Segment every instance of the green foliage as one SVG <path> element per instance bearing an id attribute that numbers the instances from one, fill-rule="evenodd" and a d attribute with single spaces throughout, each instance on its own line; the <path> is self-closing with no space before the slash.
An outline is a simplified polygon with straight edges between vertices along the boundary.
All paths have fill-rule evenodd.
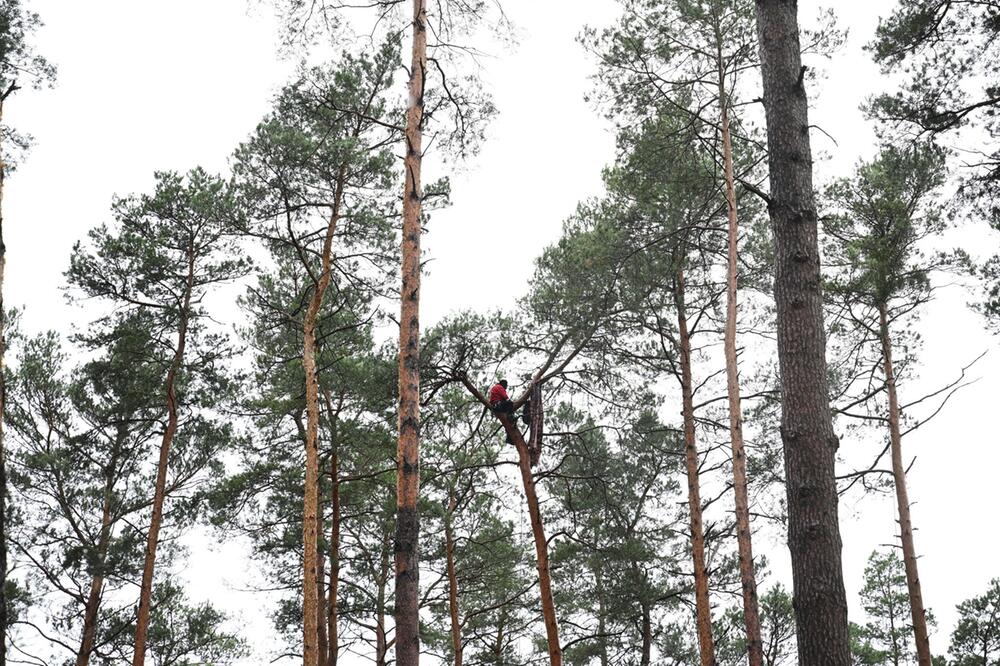
<path id="1" fill-rule="evenodd" d="M 759 607 L 763 656 L 765 666 L 778 666 L 795 663 L 797 657 L 795 639 L 795 621 L 791 595 L 784 588 L 781 584 L 777 583 L 764 594 L 759 597 Z M 728 610 L 719 624 L 717 643 L 719 663 L 735 665 L 744 663 L 746 656 L 746 644 L 744 618 L 742 606 L 737 606 Z"/>
<path id="2" fill-rule="evenodd" d="M 959 619 L 951 635 L 951 643 L 949 648 L 952 658 L 951 665 L 956 666 L 995 666 L 1000 663 L 1000 579 L 993 579 L 984 594 L 964 601 L 957 606 Z"/>
<path id="3" fill-rule="evenodd" d="M 865 665 L 896 664 L 912 660 L 915 653 L 910 607 L 903 562 L 893 550 L 882 552 L 876 550 L 871 554 L 864 572 L 864 585 L 860 592 L 861 602 L 868 621 L 862 626 L 855 626 L 852 632 L 852 647 L 856 663 Z"/>

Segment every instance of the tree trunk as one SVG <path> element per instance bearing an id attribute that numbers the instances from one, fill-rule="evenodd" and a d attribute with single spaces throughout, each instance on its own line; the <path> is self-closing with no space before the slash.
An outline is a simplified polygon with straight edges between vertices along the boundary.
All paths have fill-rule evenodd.
<path id="1" fill-rule="evenodd" d="M 3 292 L 6 261 L 6 248 L 3 232 L 3 216 L 2 209 L 6 164 L 4 153 L 4 146 L 0 142 L 0 633 L 0 666 L 5 666 L 6 662 L 7 627 L 8 623 L 6 586 L 8 569 L 7 532 L 6 510 L 7 486 L 6 455 L 5 442 L 6 398 L 5 364 L 7 321 Z M 0 125 L 3 117 L 3 100 L 0 100 Z"/>
<path id="2" fill-rule="evenodd" d="M 389 563 L 388 550 L 383 546 L 381 560 L 382 564 L 378 584 L 376 603 L 376 666 L 387 666 L 388 643 L 386 634 L 385 611 L 385 593 L 389 572 Z"/>
<path id="3" fill-rule="evenodd" d="M 331 528 L 329 549 L 330 567 L 329 596 L 327 608 L 328 642 L 327 666 L 337 666 L 339 654 L 339 619 L 338 608 L 339 598 L 340 546 L 341 516 L 339 466 L 339 440 L 337 434 L 337 416 L 340 411 L 334 412 L 328 389 L 324 393 L 330 418 L 331 454 L 330 468 L 331 482 Z"/>
<path id="4" fill-rule="evenodd" d="M 650 666 L 651 662 L 652 638 L 652 632 L 651 611 L 648 603 L 643 602 L 642 607 L 642 630 L 641 657 L 640 666 Z"/>
<path id="5" fill-rule="evenodd" d="M 727 284 L 727 305 L 724 341 L 735 503 L 735 512 L 742 594 L 749 666 L 762 666 L 763 652 L 757 590 L 752 550 L 745 451 L 743 438 L 741 401 L 737 352 L 737 290 L 739 230 L 728 100 L 720 28 L 716 22 L 717 56 L 719 83 L 719 97 L 728 219 Z"/>
<path id="6" fill-rule="evenodd" d="M 186 344 L 192 294 L 194 287 L 195 255 L 194 242 L 192 238 L 188 247 L 188 261 L 185 291 L 179 317 L 177 345 L 165 382 L 166 402 L 168 413 L 168 422 L 161 442 L 155 486 L 152 514 L 147 539 L 134 642 L 133 666 L 144 666 L 146 645 L 150 616 L 154 571 L 159 532 L 162 522 L 170 448 L 178 426 L 178 409 L 175 388 L 176 379 L 183 362 Z"/>
<path id="7" fill-rule="evenodd" d="M 536 554 L 536 565 L 538 573 L 539 587 L 550 662 L 550 666 L 562 666 L 562 653 L 559 639 L 557 619 L 551 585 L 547 541 L 545 534 L 533 476 L 531 470 L 530 453 L 522 434 L 508 414 L 497 414 L 499 419 L 503 425 L 506 433 L 513 442 L 518 452 L 519 466 L 531 523 Z"/>
<path id="8" fill-rule="evenodd" d="M 883 367 L 888 394 L 889 410 L 889 421 L 892 467 L 899 516 L 900 532 L 913 626 L 919 666 L 932 666 L 928 631 L 915 550 L 906 481 L 906 474 L 903 462 L 901 446 L 900 413 L 892 355 L 892 347 L 886 305 L 880 304 L 879 308 L 881 341 L 883 352 Z"/>
<path id="9" fill-rule="evenodd" d="M 595 581 L 595 590 L 597 606 L 598 624 L 598 638 L 599 660 L 600 666 L 609 666 L 609 660 L 607 640 L 607 630 L 605 593 L 603 581 L 603 573 L 601 568 L 602 564 L 598 562 L 594 569 Z"/>
<path id="10" fill-rule="evenodd" d="M 335 186 L 333 204 L 324 239 L 321 257 L 321 272 L 314 284 L 313 292 L 303 320 L 303 362 L 307 413 L 306 436 L 306 461 L 303 510 L 303 602 L 304 666 L 321 666 L 319 639 L 321 575 L 318 566 L 319 542 L 318 536 L 319 472 L 318 438 L 319 420 L 319 390 L 316 359 L 316 322 L 331 278 L 332 246 L 341 211 L 347 172 L 347 162 L 340 165 Z"/>
<path id="11" fill-rule="evenodd" d="M 395 545 L 395 596 L 396 666 L 416 666 L 419 661 L 419 517 L 418 506 L 419 484 L 419 376 L 419 303 L 420 271 L 422 130 L 427 41 L 425 0 L 413 0 L 413 34 L 405 140 L 402 246 L 402 272 L 399 363 L 399 434 L 397 460 L 397 511 Z"/>
<path id="12" fill-rule="evenodd" d="M 325 574 L 325 568 L 324 553 L 318 535 L 323 534 L 323 509 L 322 502 L 318 502 L 316 518 L 317 544 L 317 574 L 316 578 L 317 594 L 317 638 L 318 660 L 319 666 L 328 666 L 329 648 L 327 632 L 327 618 L 326 597 L 324 584 Z"/>
<path id="13" fill-rule="evenodd" d="M 97 627 L 104 580 L 104 571 L 100 570 L 94 574 L 84 609 L 84 622 L 80 646 L 78 650 L 75 662 L 76 666 L 87 666 L 95 645 Z M 102 520 L 97 547 L 98 560 L 102 569 L 106 561 L 108 547 L 110 542 L 111 524 L 111 484 L 110 479 L 105 485 L 104 497 L 102 504 Z"/>
<path id="14" fill-rule="evenodd" d="M 769 153 L 770 193 L 769 208 L 774 233 L 778 355 L 782 406 L 781 433 L 784 452 L 788 514 L 788 536 L 792 567 L 799 664 L 807 665 L 849 666 L 851 660 L 845 588 L 843 580 L 835 472 L 835 454 L 837 446 L 828 398 L 816 210 L 814 200 L 808 114 L 797 19 L 797 2 L 787 0 L 755 0 Z"/>
<path id="15" fill-rule="evenodd" d="M 458 586 L 455 559 L 455 545 L 452 522 L 456 505 L 453 489 L 449 494 L 449 501 L 445 518 L 446 554 L 446 563 L 449 586 L 449 609 L 451 628 L 452 645 L 454 656 L 454 666 L 462 666 L 463 651 L 462 650 L 461 629 L 458 600 Z"/>
<path id="16" fill-rule="evenodd" d="M 685 448 L 685 452 L 692 553 L 695 583 L 696 621 L 701 666 L 715 666 L 715 655 L 712 631 L 708 577 L 705 562 L 705 550 L 699 482 L 699 464 L 695 433 L 691 361 L 691 345 L 686 316 L 684 272 L 682 268 L 677 270 L 676 278 L 675 299 L 677 308 Z"/>

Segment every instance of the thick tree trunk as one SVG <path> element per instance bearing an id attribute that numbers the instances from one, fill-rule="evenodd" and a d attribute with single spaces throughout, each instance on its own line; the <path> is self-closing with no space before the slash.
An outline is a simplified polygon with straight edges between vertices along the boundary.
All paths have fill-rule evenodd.
<path id="1" fill-rule="evenodd" d="M 2 211 L 6 165 L 3 145 L 0 141 L 0 633 L 0 666 L 5 666 L 6 660 L 7 628 L 8 624 L 6 587 L 8 568 L 6 505 L 7 489 L 6 455 L 5 440 L 6 398 L 5 364 L 7 319 L 3 294 L 6 260 L 6 248 L 3 231 L 3 215 Z M 3 118 L 3 100 L 0 100 L 0 124 Z"/>
<path id="2" fill-rule="evenodd" d="M 162 522 L 170 450 L 178 425 L 178 408 L 175 390 L 175 383 L 183 362 L 186 345 L 192 294 L 194 288 L 195 254 L 193 238 L 189 244 L 186 283 L 179 318 L 177 345 L 165 382 L 166 401 L 168 420 L 161 443 L 155 484 L 153 508 L 147 539 L 134 642 L 133 666 L 144 666 L 152 597 L 153 581 L 159 532 Z"/>
<path id="3" fill-rule="evenodd" d="M 539 589 L 550 662 L 550 666 L 562 666 L 562 653 L 559 637 L 555 606 L 551 586 L 548 551 L 548 543 L 546 539 L 531 466 L 530 453 L 522 434 L 508 414 L 497 414 L 499 419 L 503 425 L 506 433 L 514 444 L 518 453 L 518 462 L 530 518 L 536 554 L 536 565 L 538 573 Z"/>
<path id="4" fill-rule="evenodd" d="M 803 665 L 847 666 L 851 662 L 845 590 L 843 580 L 835 472 L 835 454 L 837 446 L 828 398 L 816 210 L 814 200 L 807 102 L 801 63 L 796 1 L 790 0 L 755 0 L 769 153 L 770 193 L 769 209 L 774 234 L 778 353 L 782 404 L 781 434 L 784 452 L 788 511 L 788 536 L 792 567 L 799 661 Z"/>
<path id="5" fill-rule="evenodd" d="M 419 314 L 421 210 L 421 183 L 423 100 L 427 54 L 426 13 L 425 0 L 413 0 L 412 49 L 405 137 L 403 219 L 402 234 L 402 272 L 399 363 L 399 431 L 397 462 L 397 509 L 395 551 L 395 592 L 396 666 L 416 666 L 419 661 L 420 646 L 419 639 L 419 430 L 420 426 L 419 403 L 419 356 L 420 340 Z"/>
<path id="6" fill-rule="evenodd" d="M 695 583 L 696 621 L 701 666 L 716 666 L 712 629 L 708 577 L 705 562 L 705 549 L 699 481 L 699 463 L 695 432 L 691 351 L 691 346 L 686 315 L 684 271 L 682 267 L 676 272 L 675 295 L 678 321 L 679 353 L 680 358 L 686 469 L 692 553 Z"/>
<path id="7" fill-rule="evenodd" d="M 453 490 L 449 494 L 449 501 L 445 518 L 446 554 L 446 564 L 449 587 L 449 613 L 450 617 L 452 645 L 454 657 L 454 666 L 462 666 L 462 659 L 463 655 L 458 597 L 458 585 L 455 558 L 455 545 L 452 522 L 456 504 Z"/>
<path id="8" fill-rule="evenodd" d="M 883 367 L 888 394 L 890 439 L 893 477 L 896 493 L 905 570 L 919 666 L 932 666 L 926 617 L 918 571 L 917 558 L 915 550 L 906 481 L 906 476 L 901 447 L 900 412 L 892 354 L 892 346 L 886 305 L 879 305 L 881 343 L 883 351 Z"/>
<path id="9" fill-rule="evenodd" d="M 103 570 L 99 570 L 93 576 L 84 609 L 84 621 L 80 646 L 78 650 L 75 662 L 76 666 L 87 666 L 95 645 L 99 612 L 105 578 Z M 104 496 L 102 504 L 102 520 L 97 547 L 98 560 L 102 569 L 106 560 L 111 532 L 111 485 L 109 481 L 105 486 Z"/>
<path id="10" fill-rule="evenodd" d="M 762 666 L 763 652 L 757 590 L 752 550 L 745 451 L 743 438 L 741 401 L 737 352 L 737 291 L 739 230 L 728 100 L 722 48 L 722 37 L 717 23 L 716 28 L 721 126 L 728 219 L 727 280 L 727 305 L 724 344 L 726 365 L 736 522 L 740 573 L 749 666 Z"/>

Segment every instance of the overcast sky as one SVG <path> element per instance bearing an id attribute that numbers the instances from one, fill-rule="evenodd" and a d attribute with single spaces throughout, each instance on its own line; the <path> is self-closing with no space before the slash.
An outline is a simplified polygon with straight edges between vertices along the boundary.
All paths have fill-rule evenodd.
<path id="1" fill-rule="evenodd" d="M 187 169 L 197 164 L 224 171 L 228 154 L 269 108 L 270 97 L 295 68 L 276 56 L 276 28 L 267 10 L 248 10 L 246 0 L 102 1 L 33 0 L 29 4 L 46 22 L 37 39 L 39 51 L 60 68 L 56 89 L 21 93 L 4 109 L 11 124 L 36 136 L 36 146 L 6 187 L 4 206 L 5 235 L 8 244 L 7 303 L 25 306 L 24 327 L 29 333 L 52 327 L 67 332 L 86 323 L 85 315 L 65 303 L 60 290 L 72 243 L 106 219 L 112 195 L 148 191 L 154 170 Z M 517 50 L 486 61 L 484 78 L 499 110 L 481 154 L 453 179 L 453 207 L 434 215 L 426 245 L 433 259 L 423 292 L 425 326 L 456 308 L 508 306 L 523 292 L 536 255 L 559 235 L 561 223 L 579 201 L 600 192 L 600 168 L 613 160 L 613 134 L 584 99 L 594 67 L 575 40 L 583 24 L 606 25 L 617 13 L 611 0 L 508 0 L 503 3 L 521 36 Z M 1000 461 L 995 423 L 1000 362 L 996 339 L 984 333 L 981 320 L 964 307 L 969 297 L 954 286 L 943 291 L 924 318 L 921 380 L 904 390 L 914 396 L 953 378 L 960 367 L 986 349 L 991 351 L 973 372 L 981 380 L 954 400 L 937 420 L 904 440 L 905 456 L 918 456 L 909 480 L 925 601 L 940 621 L 931 649 L 945 652 L 957 602 L 982 591 L 990 578 L 1000 576 L 997 554 L 996 474 Z M 884 85 L 861 48 L 892 1 L 872 0 L 841 4 L 840 16 L 852 39 L 830 64 L 811 118 L 833 138 L 814 134 L 814 148 L 831 154 L 818 168 L 821 177 L 846 173 L 858 158 L 872 153 L 873 135 L 858 109 L 859 103 Z M 893 498 L 888 496 L 841 504 L 845 572 L 853 619 L 862 619 L 856 596 L 866 558 L 874 547 L 891 541 L 895 531 Z M 246 584 L 236 545 L 192 557 L 188 574 L 198 585 L 193 595 L 207 595 L 267 636 L 259 599 L 237 589 Z M 786 547 L 781 539 L 761 539 L 754 548 L 769 557 L 775 577 L 790 586 Z M 997 242 L 974 225 L 957 232 L 954 238 L 983 247 Z M 486 272 L 500 271 L 510 287 L 501 290 L 485 285 Z M 803 15 L 815 15 L 816 2 L 799 2 Z"/>

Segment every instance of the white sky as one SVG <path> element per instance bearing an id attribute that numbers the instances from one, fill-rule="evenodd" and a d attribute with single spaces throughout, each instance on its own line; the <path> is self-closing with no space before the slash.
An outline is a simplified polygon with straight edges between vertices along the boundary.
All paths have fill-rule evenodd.
<path id="1" fill-rule="evenodd" d="M 148 190 L 154 169 L 225 168 L 228 154 L 268 109 L 270 97 L 294 67 L 277 59 L 274 25 L 266 9 L 247 10 L 246 0 L 175 0 L 171 2 L 33 0 L 30 4 L 46 21 L 37 39 L 39 50 L 60 68 L 56 89 L 21 93 L 6 108 L 8 121 L 35 136 L 37 144 L 20 170 L 8 181 L 4 207 L 8 250 L 7 303 L 27 307 L 23 325 L 29 333 L 52 327 L 68 333 L 85 315 L 66 305 L 60 291 L 72 243 L 106 218 L 112 195 Z M 613 135 L 582 98 L 594 68 L 574 39 L 584 24 L 606 25 L 616 14 L 611 0 L 508 0 L 503 4 L 522 35 L 518 50 L 487 62 L 485 77 L 500 111 L 480 156 L 453 180 L 453 207 L 434 215 L 425 244 L 434 259 L 423 292 L 425 326 L 454 309 L 510 305 L 524 290 L 535 256 L 559 235 L 561 222 L 580 200 L 600 192 L 600 168 L 613 159 Z M 944 291 L 923 320 L 922 382 L 906 389 L 914 396 L 953 377 L 960 367 L 986 349 L 992 350 L 972 373 L 983 378 L 951 403 L 942 417 L 904 441 L 905 454 L 919 456 L 909 479 L 925 600 L 940 621 L 931 646 L 939 654 L 946 649 L 956 603 L 983 590 L 988 579 L 1000 575 L 996 552 L 996 476 L 1000 455 L 992 410 L 997 408 L 1000 361 L 996 339 L 983 333 L 981 321 L 963 306 L 969 298 L 956 287 Z M 818 167 L 822 175 L 845 174 L 859 156 L 871 154 L 874 139 L 857 108 L 863 97 L 880 90 L 880 76 L 859 47 L 869 39 L 878 16 L 894 4 L 889 0 L 871 0 L 839 11 L 852 36 L 846 48 L 831 64 L 811 118 L 840 144 L 816 135 L 813 146 L 834 156 Z M 861 618 L 856 596 L 867 555 L 895 534 L 893 499 L 887 496 L 841 506 L 846 581 L 855 620 Z M 193 557 L 188 573 L 197 590 L 261 630 L 258 647 L 267 645 L 258 598 L 233 590 L 245 584 L 239 548 L 232 546 Z M 760 540 L 755 550 L 768 556 L 775 574 L 789 585 L 786 548 L 780 540 Z M 996 239 L 972 227 L 957 235 L 979 247 L 996 247 Z M 484 285 L 487 269 L 506 275 L 510 295 Z M 799 3 L 803 16 L 815 15 L 815 0 Z"/>

